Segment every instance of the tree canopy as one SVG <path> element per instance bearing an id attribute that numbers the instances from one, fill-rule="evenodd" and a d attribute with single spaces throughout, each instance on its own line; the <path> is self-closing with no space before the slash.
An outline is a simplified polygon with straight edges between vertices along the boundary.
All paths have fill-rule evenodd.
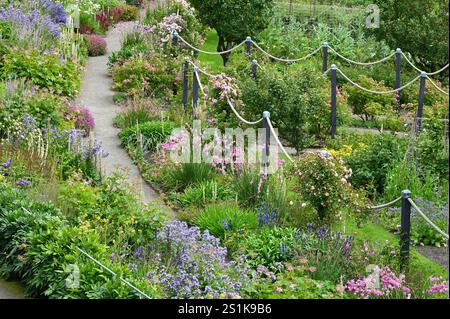
<path id="1" fill-rule="evenodd" d="M 190 0 L 191 5 L 199 12 L 199 16 L 202 22 L 207 25 L 216 30 L 219 36 L 219 40 L 218 51 L 224 51 L 231 48 L 237 42 L 243 41 L 248 36 L 254 36 L 267 27 L 272 10 L 274 0 Z M 228 62 L 229 54 L 222 55 L 225 64 Z"/>
<path id="2" fill-rule="evenodd" d="M 412 54 L 418 64 L 427 71 L 432 71 L 448 63 L 449 49 L 448 51 L 449 35 L 448 25 L 449 21 L 449 1 L 423 0 L 374 0 L 380 9 L 380 28 L 373 31 L 380 40 L 383 39 L 393 48 L 399 48 Z"/>

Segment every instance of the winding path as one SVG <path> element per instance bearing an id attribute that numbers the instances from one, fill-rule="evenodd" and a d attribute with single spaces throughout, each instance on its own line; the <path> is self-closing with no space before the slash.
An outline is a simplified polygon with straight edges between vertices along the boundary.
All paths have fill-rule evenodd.
<path id="1" fill-rule="evenodd" d="M 120 49 L 120 41 L 121 35 L 117 32 L 112 31 L 107 34 L 106 40 L 108 47 L 108 54 L 103 56 L 90 58 L 87 64 L 85 75 L 81 89 L 81 93 L 78 102 L 90 109 L 95 119 L 95 124 L 94 135 L 96 139 L 102 142 L 102 148 L 110 154 L 102 162 L 104 173 L 108 176 L 117 171 L 121 171 L 125 173 L 130 183 L 141 196 L 144 201 L 149 202 L 160 198 L 158 194 L 151 188 L 146 183 L 142 178 L 139 169 L 135 166 L 125 150 L 121 147 L 121 143 L 118 137 L 119 129 L 113 126 L 113 120 L 119 111 L 119 107 L 113 103 L 112 81 L 107 72 L 107 66 L 108 58 L 111 53 Z"/>

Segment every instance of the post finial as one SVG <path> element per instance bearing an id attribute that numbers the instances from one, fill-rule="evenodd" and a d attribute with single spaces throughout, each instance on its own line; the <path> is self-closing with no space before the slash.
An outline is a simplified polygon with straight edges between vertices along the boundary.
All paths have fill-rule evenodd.
<path id="1" fill-rule="evenodd" d="M 263 114 L 263 118 L 266 118 L 264 119 L 269 118 L 270 118 L 270 112 L 266 111 L 264 111 Z"/>
<path id="2" fill-rule="evenodd" d="M 412 195 L 411 191 L 407 189 L 408 190 L 403 190 L 402 193 L 402 198 L 411 198 L 412 196 Z"/>

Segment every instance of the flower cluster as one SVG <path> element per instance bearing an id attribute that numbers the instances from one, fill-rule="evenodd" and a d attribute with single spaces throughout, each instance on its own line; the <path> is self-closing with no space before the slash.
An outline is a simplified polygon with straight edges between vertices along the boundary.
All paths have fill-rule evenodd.
<path id="1" fill-rule="evenodd" d="M 411 299 L 411 290 L 406 285 L 405 275 L 402 274 L 398 276 L 388 267 L 380 268 L 375 266 L 373 273 L 366 278 L 349 280 L 345 286 L 346 290 L 358 298 L 368 299 L 375 298 L 404 298 Z"/>
<path id="2" fill-rule="evenodd" d="M 164 35 L 166 35 L 170 34 L 174 31 L 180 32 L 184 29 L 186 28 L 186 22 L 181 15 L 172 14 L 163 18 L 161 22 L 158 24 L 159 28 Z"/>
<path id="3" fill-rule="evenodd" d="M 265 227 L 266 226 L 271 227 L 277 224 L 279 216 L 279 214 L 277 210 L 271 209 L 268 203 L 264 202 L 262 206 L 257 209 L 258 215 L 259 226 L 261 227 Z"/>
<path id="4" fill-rule="evenodd" d="M 49 16 L 42 14 L 40 10 L 36 9 L 28 13 L 23 11 L 22 9 L 11 4 L 8 8 L 0 8 L 0 22 L 8 23 L 11 24 L 11 37 L 16 40 L 23 41 L 23 42 L 36 47 L 40 47 L 45 40 L 54 40 L 60 38 L 60 28 L 63 18 L 62 13 L 60 9 L 59 9 L 53 13 L 57 16 Z"/>
<path id="5" fill-rule="evenodd" d="M 34 2 L 36 6 L 36 9 L 40 9 L 44 14 L 49 16 L 56 24 L 61 25 L 65 25 L 67 21 L 67 12 L 61 3 L 58 2 L 56 3 L 51 0 L 38 0 Z"/>
<path id="6" fill-rule="evenodd" d="M 106 41 L 101 37 L 95 34 L 89 34 L 88 37 L 88 51 L 90 56 L 100 56 L 105 54 L 107 45 Z"/>
<path id="7" fill-rule="evenodd" d="M 206 231 L 202 233 L 197 227 L 189 227 L 185 222 L 174 221 L 159 230 L 156 239 L 156 243 L 152 250 L 153 260 L 158 262 L 158 274 L 152 273 L 147 274 L 147 278 L 152 281 L 157 281 L 164 286 L 168 296 L 174 298 L 239 298 L 241 289 L 249 282 L 250 269 L 239 262 L 227 260 L 227 249 L 220 246 L 220 241 Z M 137 252 L 135 257 L 142 256 L 142 252 Z"/>
<path id="8" fill-rule="evenodd" d="M 89 109 L 75 104 L 69 104 L 67 111 L 64 115 L 64 119 L 67 121 L 73 121 L 76 129 L 84 131 L 86 136 L 90 131 L 94 129 L 95 125 L 94 117 L 93 116 Z"/>
<path id="9" fill-rule="evenodd" d="M 214 77 L 212 85 L 214 89 L 218 94 L 218 99 L 225 102 L 228 97 L 233 102 L 238 96 L 239 90 L 235 79 L 222 73 Z M 217 104 L 218 100 L 213 98 L 211 101 L 213 104 Z"/>
<path id="10" fill-rule="evenodd" d="M 429 295 L 431 295 L 441 293 L 448 293 L 449 289 L 449 282 L 445 280 L 441 277 L 429 277 L 430 282 L 432 283 L 432 287 L 425 292 Z"/>

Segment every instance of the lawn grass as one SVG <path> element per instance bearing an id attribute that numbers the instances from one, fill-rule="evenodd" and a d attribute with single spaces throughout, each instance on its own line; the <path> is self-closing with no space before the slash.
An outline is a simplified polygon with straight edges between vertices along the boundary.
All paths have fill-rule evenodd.
<path id="1" fill-rule="evenodd" d="M 209 66 L 212 70 L 217 71 L 221 70 L 223 67 L 223 61 L 220 55 L 209 55 L 200 53 L 198 57 L 201 62 L 202 62 L 202 66 Z M 215 29 L 211 29 L 208 34 L 206 41 L 202 48 L 203 51 L 216 52 L 219 39 L 218 35 Z"/>
<path id="2" fill-rule="evenodd" d="M 347 234 L 355 236 L 355 238 L 366 241 L 375 242 L 382 242 L 387 240 L 391 242 L 395 242 L 399 239 L 394 235 L 381 226 L 372 222 L 367 222 L 362 228 L 358 227 L 354 221 L 346 221 L 345 227 L 340 225 L 339 229 Z M 447 279 L 449 278 L 449 274 L 447 270 L 419 253 L 414 247 L 411 247 L 411 262 L 410 267 L 411 273 L 419 273 L 424 278 L 431 276 L 441 276 Z"/>

